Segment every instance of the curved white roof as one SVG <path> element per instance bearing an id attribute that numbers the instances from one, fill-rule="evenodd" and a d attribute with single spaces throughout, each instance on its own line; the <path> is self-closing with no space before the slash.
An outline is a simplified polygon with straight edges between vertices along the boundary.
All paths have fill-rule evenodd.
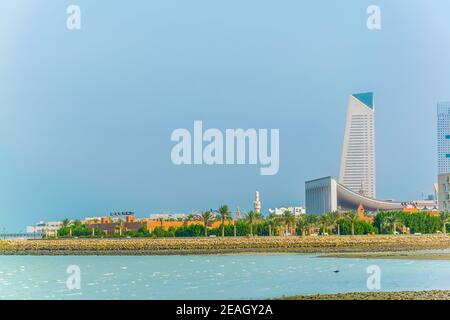
<path id="1" fill-rule="evenodd" d="M 346 208 L 351 208 L 358 207 L 361 203 L 365 209 L 371 211 L 375 211 L 380 210 L 384 211 L 389 210 L 401 210 L 405 207 L 404 203 L 400 202 L 387 201 L 379 200 L 372 198 L 364 196 L 353 191 L 341 184 L 337 182 L 337 196 L 338 206 Z"/>

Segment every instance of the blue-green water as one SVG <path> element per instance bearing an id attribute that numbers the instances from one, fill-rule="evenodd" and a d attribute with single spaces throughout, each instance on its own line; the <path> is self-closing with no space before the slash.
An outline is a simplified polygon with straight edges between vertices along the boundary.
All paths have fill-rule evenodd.
<path id="1" fill-rule="evenodd" d="M 381 291 L 425 290 L 436 289 L 450 289 L 450 261 L 354 259 L 319 258 L 309 255 L 218 255 L 214 256 L 0 256 L 0 299 L 247 299 L 269 298 L 287 295 L 367 291 L 367 266 L 376 265 L 381 269 Z M 66 268 L 71 265 L 78 265 L 81 271 L 80 282 L 81 288 L 69 290 L 66 283 L 68 276 Z"/>

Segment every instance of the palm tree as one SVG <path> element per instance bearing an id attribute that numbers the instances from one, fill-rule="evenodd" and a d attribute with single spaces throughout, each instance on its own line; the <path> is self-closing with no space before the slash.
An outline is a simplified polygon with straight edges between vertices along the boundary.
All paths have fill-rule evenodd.
<path id="1" fill-rule="evenodd" d="M 119 236 L 122 236 L 123 224 L 123 222 L 121 218 L 120 220 L 119 218 L 118 223 L 116 227 L 116 230 L 120 231 L 119 232 Z"/>
<path id="2" fill-rule="evenodd" d="M 189 221 L 190 221 L 188 216 L 187 216 L 183 218 L 183 226 L 186 227 L 188 226 Z"/>
<path id="3" fill-rule="evenodd" d="M 234 215 L 233 220 L 233 234 L 235 238 L 237 235 L 237 225 L 236 225 L 238 220 L 236 215 Z"/>
<path id="4" fill-rule="evenodd" d="M 70 224 L 70 220 L 66 218 L 62 220 L 61 223 L 62 228 L 68 228 Z M 72 237 L 72 228 L 69 228 L 69 237 Z M 58 234 L 59 229 L 57 232 Z"/>
<path id="5" fill-rule="evenodd" d="M 254 211 L 250 211 L 246 213 L 244 217 L 246 221 L 250 224 L 250 236 L 253 236 L 253 224 L 257 222 L 260 216 L 255 212 Z"/>
<path id="6" fill-rule="evenodd" d="M 274 230 L 279 224 L 279 218 L 276 214 L 272 212 L 266 217 L 266 221 L 268 226 L 269 232 L 269 236 L 272 236 L 272 230 Z"/>
<path id="7" fill-rule="evenodd" d="M 229 207 L 226 205 L 221 205 L 223 206 L 219 207 L 218 212 L 220 216 L 221 222 L 221 236 L 224 237 L 225 220 L 229 220 L 230 218 L 230 214 Z"/>
<path id="8" fill-rule="evenodd" d="M 447 225 L 450 221 L 450 214 L 447 212 L 442 211 L 441 213 L 440 211 L 440 221 L 442 229 L 442 232 L 445 236 L 446 232 L 446 223 Z"/>
<path id="9" fill-rule="evenodd" d="M 291 226 L 295 221 L 295 216 L 291 211 L 287 210 L 285 210 L 281 215 L 279 219 L 280 219 L 280 221 L 284 226 L 284 233 L 287 234 L 288 232 L 289 226 Z"/>
<path id="10" fill-rule="evenodd" d="M 335 216 L 333 212 L 331 212 L 327 214 L 329 221 L 330 234 L 333 234 L 333 232 L 337 233 L 337 229 L 338 221 Z"/>
<path id="11" fill-rule="evenodd" d="M 340 236 L 340 225 L 339 223 L 340 221 L 343 217 L 342 213 L 338 211 L 336 211 L 331 214 L 333 223 L 337 228 L 337 235 Z"/>
<path id="12" fill-rule="evenodd" d="M 74 227 L 81 227 L 82 226 L 82 222 L 78 219 L 74 221 L 73 224 Z"/>
<path id="13" fill-rule="evenodd" d="M 402 223 L 401 219 L 397 216 L 393 214 L 385 217 L 384 217 L 383 221 L 383 225 L 387 227 L 385 228 L 392 228 L 392 233 L 395 234 L 397 227 L 398 226 L 402 225 Z"/>
<path id="14" fill-rule="evenodd" d="M 185 216 L 183 220 L 183 226 L 185 226 L 185 227 L 189 225 L 189 221 L 190 222 L 194 220 L 194 215 L 192 214 L 188 214 L 190 215 Z"/>
<path id="15" fill-rule="evenodd" d="M 214 222 L 214 216 L 212 212 L 213 211 L 206 211 L 201 214 L 201 221 L 203 222 L 205 231 L 205 237 L 207 237 L 207 229 L 209 225 L 210 225 L 213 220 Z"/>
<path id="16" fill-rule="evenodd" d="M 345 213 L 344 212 L 344 217 L 351 222 L 351 233 L 353 237 L 355 234 L 355 223 L 358 219 L 357 213 L 354 211 L 349 211 Z"/>
<path id="17" fill-rule="evenodd" d="M 64 228 L 69 226 L 70 222 L 70 220 L 66 218 L 62 220 L 62 227 L 64 227 Z"/>
<path id="18" fill-rule="evenodd" d="M 303 219 L 304 220 L 305 228 L 306 229 L 308 230 L 308 234 L 310 234 L 310 229 L 316 227 L 318 223 L 318 216 L 316 215 L 305 215 Z"/>
<path id="19" fill-rule="evenodd" d="M 319 217 L 319 221 L 322 225 L 322 235 L 325 235 L 325 233 L 329 233 L 327 231 L 329 225 L 331 221 L 330 216 L 328 213 L 324 213 Z"/>
<path id="20" fill-rule="evenodd" d="M 298 229 L 301 230 L 302 237 L 306 235 L 306 231 L 308 227 L 307 215 L 300 215 L 297 220 L 296 224 Z"/>

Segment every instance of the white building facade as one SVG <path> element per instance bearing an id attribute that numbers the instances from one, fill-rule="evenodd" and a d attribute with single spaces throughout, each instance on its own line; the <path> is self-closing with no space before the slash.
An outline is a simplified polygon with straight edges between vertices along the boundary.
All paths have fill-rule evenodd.
<path id="1" fill-rule="evenodd" d="M 365 196 L 372 198 L 376 197 L 375 157 L 375 119 L 374 96 L 372 92 L 356 94 L 351 95 L 349 100 L 344 139 L 339 178 L 339 183 L 353 191 Z"/>
<path id="2" fill-rule="evenodd" d="M 36 225 L 32 226 L 27 226 L 26 228 L 26 232 L 32 234 L 39 234 L 54 235 L 62 226 L 62 222 L 58 221 L 50 222 L 39 221 Z"/>
<path id="3" fill-rule="evenodd" d="M 289 206 L 287 207 L 283 207 L 272 209 L 270 207 L 269 211 L 268 209 L 269 213 L 273 213 L 277 215 L 282 215 L 285 211 L 289 211 L 295 215 L 296 216 L 298 216 L 306 213 L 306 211 L 305 207 L 299 206 Z"/>
<path id="4" fill-rule="evenodd" d="M 150 219 L 156 219 L 171 220 L 175 220 L 184 219 L 188 217 L 188 214 L 180 213 L 174 213 L 176 214 L 168 213 L 161 213 L 159 214 L 150 214 Z"/>
<path id="5" fill-rule="evenodd" d="M 306 213 L 311 214 L 320 214 L 328 212 L 333 212 L 337 211 L 338 207 L 337 202 L 337 184 L 336 180 L 331 177 L 326 177 L 324 178 L 308 181 L 305 184 Z"/>

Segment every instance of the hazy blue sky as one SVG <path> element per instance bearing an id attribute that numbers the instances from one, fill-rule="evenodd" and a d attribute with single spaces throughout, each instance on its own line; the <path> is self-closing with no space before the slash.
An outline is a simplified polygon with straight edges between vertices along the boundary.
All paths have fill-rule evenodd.
<path id="1" fill-rule="evenodd" d="M 374 91 L 376 100 L 377 192 L 379 198 L 414 199 L 431 192 L 437 173 L 436 144 L 436 102 L 450 99 L 450 4 L 449 0 L 297 1 L 236 0 L 92 1 L 39 1 L 11 0 L 0 3 L 0 230 L 18 231 L 40 220 L 53 220 L 107 214 L 112 211 L 132 210 L 140 217 L 163 211 L 184 212 L 214 208 L 223 203 L 249 210 L 256 188 L 261 192 L 263 208 L 304 204 L 304 180 L 338 174 L 348 96 L 356 92 Z M 260 176 L 258 166 L 174 166 L 170 159 L 170 133 L 177 128 L 192 128 L 193 120 L 203 120 L 204 127 L 227 128 L 280 128 L 280 171 L 276 176 Z M 382 31 L 371 31 L 366 28 L 366 9 L 371 3 L 381 6 Z M 66 25 L 68 4 L 79 4 L 82 12 L 82 30 L 68 32 Z"/>

